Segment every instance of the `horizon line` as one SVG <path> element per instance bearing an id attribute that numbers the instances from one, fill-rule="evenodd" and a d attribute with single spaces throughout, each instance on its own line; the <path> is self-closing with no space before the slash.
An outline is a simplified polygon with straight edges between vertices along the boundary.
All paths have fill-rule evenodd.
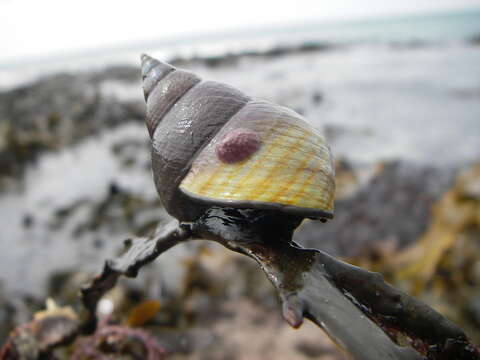
<path id="1" fill-rule="evenodd" d="M 313 26 L 317 27 L 339 25 L 353 25 L 351 24 L 373 21 L 384 21 L 435 16 L 456 15 L 473 12 L 480 12 L 480 5 L 449 10 L 410 12 L 391 14 L 368 16 L 360 16 L 349 18 L 340 18 L 328 20 L 318 20 L 310 19 L 302 21 L 279 23 L 274 23 L 262 26 L 257 26 L 252 28 L 242 27 L 231 28 L 220 31 L 210 30 L 202 32 L 198 34 L 193 33 L 173 35 L 163 38 L 148 39 L 124 42 L 117 42 L 104 46 L 98 46 L 91 49 L 83 48 L 72 50 L 60 51 L 55 51 L 48 55 L 44 54 L 30 54 L 12 57 L 0 62 L 0 69 L 5 69 L 28 64 L 32 62 L 40 63 L 55 58 L 67 60 L 73 58 L 81 57 L 90 55 L 94 52 L 99 52 L 103 55 L 109 52 L 130 52 L 136 49 L 151 49 L 171 46 L 177 43 L 184 44 L 202 41 L 209 42 L 213 42 L 230 37 L 249 37 L 254 36 L 256 32 L 263 31 L 274 32 L 280 30 L 305 30 Z"/>

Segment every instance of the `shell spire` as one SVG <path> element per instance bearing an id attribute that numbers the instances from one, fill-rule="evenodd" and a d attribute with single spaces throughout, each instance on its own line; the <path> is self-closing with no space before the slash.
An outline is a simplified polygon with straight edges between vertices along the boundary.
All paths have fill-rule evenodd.
<path id="1" fill-rule="evenodd" d="M 153 58 L 146 54 L 141 54 L 141 70 L 145 100 L 147 101 L 150 94 L 153 89 L 157 83 L 169 73 L 176 69 L 170 65 Z"/>

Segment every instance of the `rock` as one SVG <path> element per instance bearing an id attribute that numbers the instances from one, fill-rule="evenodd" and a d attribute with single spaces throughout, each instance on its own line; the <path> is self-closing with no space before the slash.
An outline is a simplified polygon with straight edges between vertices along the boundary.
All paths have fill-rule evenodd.
<path id="1" fill-rule="evenodd" d="M 12 332 L 0 351 L 0 360 L 13 360 L 51 358 L 55 359 L 51 352 L 55 346 L 68 342 L 78 332 L 79 320 L 72 308 L 68 307 L 58 307 L 53 300 L 47 299 L 47 309 L 39 312 L 35 313 L 33 320 L 29 323 L 19 326 Z"/>
<path id="2" fill-rule="evenodd" d="M 25 214 L 22 221 L 23 227 L 28 228 L 29 228 L 34 225 L 35 219 L 33 215 L 28 213 L 26 214 Z"/>
<path id="3" fill-rule="evenodd" d="M 110 127 L 114 127 L 129 121 L 143 121 L 145 105 L 140 92 L 133 99 L 123 99 L 105 92 L 101 86 L 108 81 L 115 81 L 125 88 L 132 86 L 140 88 L 140 75 L 137 67 L 113 67 L 97 72 L 73 75 L 69 74 L 61 74 L 51 75 L 29 84 L 0 93 L 0 138 L 4 139 L 0 144 L 0 178 L 7 176 L 21 176 L 25 166 L 34 161 L 39 154 L 47 150 L 57 150 L 76 143 L 88 136 Z"/>
<path id="4" fill-rule="evenodd" d="M 71 357 L 72 360 L 89 360 L 102 359 L 106 360 L 125 359 L 162 360 L 166 358 L 166 354 L 164 350 L 153 336 L 146 331 L 126 326 L 102 324 L 93 335 L 78 340 L 73 346 L 73 353 Z"/>
<path id="5" fill-rule="evenodd" d="M 332 124 L 327 124 L 323 126 L 323 131 L 328 142 L 331 143 L 335 142 L 338 138 L 346 134 L 348 131 L 347 129 L 341 126 Z"/>
<path id="6" fill-rule="evenodd" d="M 314 91 L 312 95 L 312 100 L 313 104 L 318 105 L 322 102 L 324 97 L 322 93 L 323 92 L 316 90 L 318 91 Z"/>
<path id="7" fill-rule="evenodd" d="M 470 43 L 474 45 L 480 45 L 480 34 L 478 34 L 476 35 L 471 38 L 470 39 Z"/>
<path id="8" fill-rule="evenodd" d="M 426 47 L 432 45 L 432 44 L 422 40 L 418 39 L 410 39 L 412 40 L 392 41 L 389 44 L 389 46 L 396 50 L 404 50 L 421 49 Z"/>
<path id="9" fill-rule="evenodd" d="M 230 52 L 225 54 L 200 57 L 202 56 L 196 56 L 189 58 L 185 58 L 178 56 L 173 58 L 168 62 L 173 65 L 181 67 L 190 66 L 196 64 L 214 68 L 222 66 L 232 66 L 238 64 L 238 61 L 245 57 L 256 58 L 276 58 L 288 55 L 305 53 L 326 51 L 334 49 L 339 46 L 327 43 L 311 41 L 312 42 L 305 42 L 298 45 L 291 44 L 287 45 L 278 45 L 265 50 L 247 50 L 234 53 Z"/>
<path id="10" fill-rule="evenodd" d="M 384 244 L 390 242 L 399 248 L 403 248 L 415 242 L 420 235 L 426 230 L 430 220 L 430 209 L 433 204 L 451 184 L 453 176 L 452 171 L 400 162 L 391 162 L 383 165 L 377 175 L 365 186 L 348 198 L 335 202 L 335 219 L 324 224 L 314 221 L 305 221 L 295 234 L 295 239 L 305 246 L 322 249 L 335 256 L 341 256 L 352 257 L 367 253 Z"/>

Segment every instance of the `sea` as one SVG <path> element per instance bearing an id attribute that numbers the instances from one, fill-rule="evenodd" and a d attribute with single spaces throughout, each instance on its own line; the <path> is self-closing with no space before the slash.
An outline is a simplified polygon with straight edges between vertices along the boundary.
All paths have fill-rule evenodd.
<path id="1" fill-rule="evenodd" d="M 264 51 L 276 47 L 289 46 L 305 43 L 320 43 L 353 47 L 389 46 L 393 48 L 431 46 L 456 46 L 463 45 L 480 36 L 480 5 L 478 8 L 429 14 L 418 14 L 354 20 L 312 22 L 232 30 L 223 32 L 194 34 L 111 46 L 70 52 L 54 53 L 37 57 L 27 57 L 4 61 L 0 60 L 0 89 L 5 89 L 53 72 L 66 71 L 74 72 L 100 68 L 111 65 L 124 64 L 138 65 L 139 53 L 147 52 L 163 59 L 198 56 L 216 56 L 228 53 L 234 53 Z"/>

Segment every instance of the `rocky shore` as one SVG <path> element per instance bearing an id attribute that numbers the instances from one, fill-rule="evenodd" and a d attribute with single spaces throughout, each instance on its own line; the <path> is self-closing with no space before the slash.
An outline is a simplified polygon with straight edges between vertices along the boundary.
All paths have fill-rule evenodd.
<path id="1" fill-rule="evenodd" d="M 33 313 L 42 309 L 46 298 L 50 297 L 60 304 L 71 304 L 78 310 L 78 288 L 102 267 L 103 260 L 118 254 L 126 237 L 147 235 L 168 218 L 156 195 L 151 178 L 148 137 L 143 122 L 145 108 L 137 67 L 119 66 L 96 72 L 52 75 L 0 94 L 0 223 L 3 229 L 0 238 L 0 345 L 16 325 L 30 321 Z M 369 268 L 382 271 L 397 286 L 415 292 L 419 297 L 463 326 L 476 341 L 480 341 L 479 271 L 476 256 L 480 231 L 480 174 L 477 167 L 467 161 L 455 166 L 441 166 L 400 158 L 360 161 L 341 154 L 337 159 L 337 197 L 335 219 L 324 224 L 307 220 L 296 234 L 296 241 Z M 125 324 L 137 305 L 152 299 L 159 302 L 159 309 L 140 323 L 173 359 L 276 359 L 281 355 L 289 359 L 343 359 L 329 340 L 309 323 L 293 334 L 281 319 L 276 296 L 272 287 L 252 262 L 209 243 L 203 242 L 172 248 L 169 258 L 161 258 L 134 280 L 123 281 L 104 301 L 105 310 L 117 323 Z M 328 45 L 305 44 L 296 49 L 276 49 L 261 56 L 247 53 L 242 57 L 227 56 L 207 59 L 176 59 L 175 63 L 218 78 L 237 79 L 236 73 L 246 70 L 243 60 L 255 61 L 295 55 L 303 62 L 310 56 L 329 49 Z M 319 85 L 299 90 L 281 81 L 289 76 L 273 71 L 268 76 L 279 90 L 273 94 L 262 88 L 256 93 L 294 107 L 308 118 L 332 106 L 329 96 Z M 351 128 L 328 121 L 320 126 L 334 148 L 356 137 L 369 139 L 369 129 Z M 446 216 L 462 218 L 448 228 L 449 236 L 434 259 L 429 261 L 429 242 L 437 222 Z M 421 270 L 422 283 L 407 270 L 413 267 Z M 449 293 L 454 288 L 463 300 L 457 303 Z M 247 91 L 257 81 L 242 84 Z"/>

